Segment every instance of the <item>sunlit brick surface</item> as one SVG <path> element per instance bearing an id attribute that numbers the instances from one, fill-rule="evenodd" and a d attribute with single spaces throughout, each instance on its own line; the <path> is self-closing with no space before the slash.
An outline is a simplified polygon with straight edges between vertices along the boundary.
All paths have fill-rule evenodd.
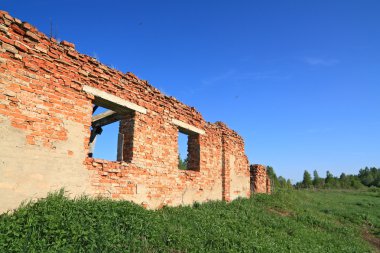
<path id="1" fill-rule="evenodd" d="M 16 207 L 22 200 L 46 196 L 47 192 L 63 187 L 74 196 L 83 193 L 95 196 L 99 195 L 113 198 L 130 200 L 149 208 L 156 208 L 166 205 L 192 204 L 194 201 L 223 200 L 229 201 L 238 197 L 250 197 L 250 181 L 249 164 L 244 151 L 244 141 L 239 135 L 221 122 L 211 123 L 205 121 L 199 112 L 171 97 L 166 96 L 147 82 L 130 73 L 122 73 L 98 62 L 95 58 L 78 53 L 74 44 L 64 41 L 60 43 L 48 37 L 29 24 L 14 18 L 2 10 L 0 16 L 0 179 L 1 211 Z M 147 113 L 131 112 L 121 123 L 120 132 L 126 138 L 123 148 L 123 161 L 107 161 L 87 157 L 94 96 L 83 91 L 84 84 L 103 91 L 145 108 Z M 191 137 L 189 143 L 190 154 L 189 171 L 178 170 L 178 127 L 172 123 L 173 119 L 181 121 L 205 132 Z"/>

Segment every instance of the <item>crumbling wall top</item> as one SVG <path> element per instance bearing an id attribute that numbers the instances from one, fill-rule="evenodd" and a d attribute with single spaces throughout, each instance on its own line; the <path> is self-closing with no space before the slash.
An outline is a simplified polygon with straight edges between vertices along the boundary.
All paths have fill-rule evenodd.
<path id="1" fill-rule="evenodd" d="M 122 96 L 125 91 L 135 95 L 135 97 L 128 97 L 136 104 L 146 107 L 154 111 L 154 107 L 162 108 L 155 113 L 169 112 L 176 115 L 177 119 L 196 126 L 202 126 L 206 123 L 201 114 L 193 107 L 187 106 L 173 97 L 165 95 L 146 81 L 139 78 L 131 72 L 123 73 L 101 63 L 95 58 L 77 52 L 73 43 L 64 40 L 59 43 L 54 38 L 50 38 L 33 26 L 9 15 L 7 11 L 0 11 L 0 39 L 3 45 L 1 57 L 6 61 L 6 56 L 11 61 L 17 60 L 22 61 L 25 67 L 35 72 L 51 75 L 58 79 L 62 79 L 65 85 L 69 86 L 74 89 L 81 91 L 85 84 L 101 89 L 118 96 Z M 149 95 L 143 98 L 137 94 L 141 92 Z M 70 74 L 70 72 L 77 71 L 79 67 L 79 75 Z M 46 60 L 51 63 L 46 66 Z"/>

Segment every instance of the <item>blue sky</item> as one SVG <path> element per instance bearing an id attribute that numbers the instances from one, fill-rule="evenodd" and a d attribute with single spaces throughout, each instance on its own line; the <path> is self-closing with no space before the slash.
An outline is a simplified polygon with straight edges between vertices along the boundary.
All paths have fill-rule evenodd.
<path id="1" fill-rule="evenodd" d="M 15 16 L 36 26 L 41 31 L 49 34 L 52 19 L 58 39 L 74 42 L 78 51 L 96 57 L 102 62 L 124 72 L 129 71 L 146 80 L 165 93 L 197 108 L 208 122 L 221 120 L 240 133 L 245 139 L 246 152 L 251 163 L 259 163 L 273 166 L 277 174 L 293 180 L 300 180 L 305 169 L 311 172 L 316 169 L 322 177 L 328 169 L 337 177 L 341 172 L 355 173 L 363 166 L 380 166 L 380 0 L 366 0 L 270 1 L 67 1 L 37 1 L 3 0 L 0 7 Z"/>

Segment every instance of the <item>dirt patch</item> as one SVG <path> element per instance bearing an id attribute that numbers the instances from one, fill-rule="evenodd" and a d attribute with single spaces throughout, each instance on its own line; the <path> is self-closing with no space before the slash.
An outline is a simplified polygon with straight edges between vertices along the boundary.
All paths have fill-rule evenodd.
<path id="1" fill-rule="evenodd" d="M 376 251 L 376 252 L 380 252 L 380 238 L 374 235 L 367 229 L 365 229 L 362 234 L 363 238 L 375 247 Z"/>
<path id="2" fill-rule="evenodd" d="M 276 209 L 270 208 L 268 208 L 268 211 L 284 217 L 288 217 L 292 215 L 292 213 L 288 211 Z"/>

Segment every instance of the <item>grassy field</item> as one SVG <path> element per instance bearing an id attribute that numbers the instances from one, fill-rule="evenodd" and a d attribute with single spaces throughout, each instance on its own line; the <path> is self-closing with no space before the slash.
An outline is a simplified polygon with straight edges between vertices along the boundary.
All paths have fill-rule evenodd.
<path id="1" fill-rule="evenodd" d="M 221 202 L 212 202 L 205 204 L 196 204 L 192 207 L 165 208 L 158 211 L 149 211 L 128 202 L 120 202 L 102 199 L 96 200 L 85 198 L 74 200 L 67 199 L 62 192 L 53 194 L 35 203 L 25 205 L 12 214 L 4 214 L 0 216 L 0 252 L 319 252 L 379 252 L 380 230 L 380 191 L 305 191 L 281 191 L 271 195 L 256 195 L 249 199 L 239 199 L 228 204 Z"/>

